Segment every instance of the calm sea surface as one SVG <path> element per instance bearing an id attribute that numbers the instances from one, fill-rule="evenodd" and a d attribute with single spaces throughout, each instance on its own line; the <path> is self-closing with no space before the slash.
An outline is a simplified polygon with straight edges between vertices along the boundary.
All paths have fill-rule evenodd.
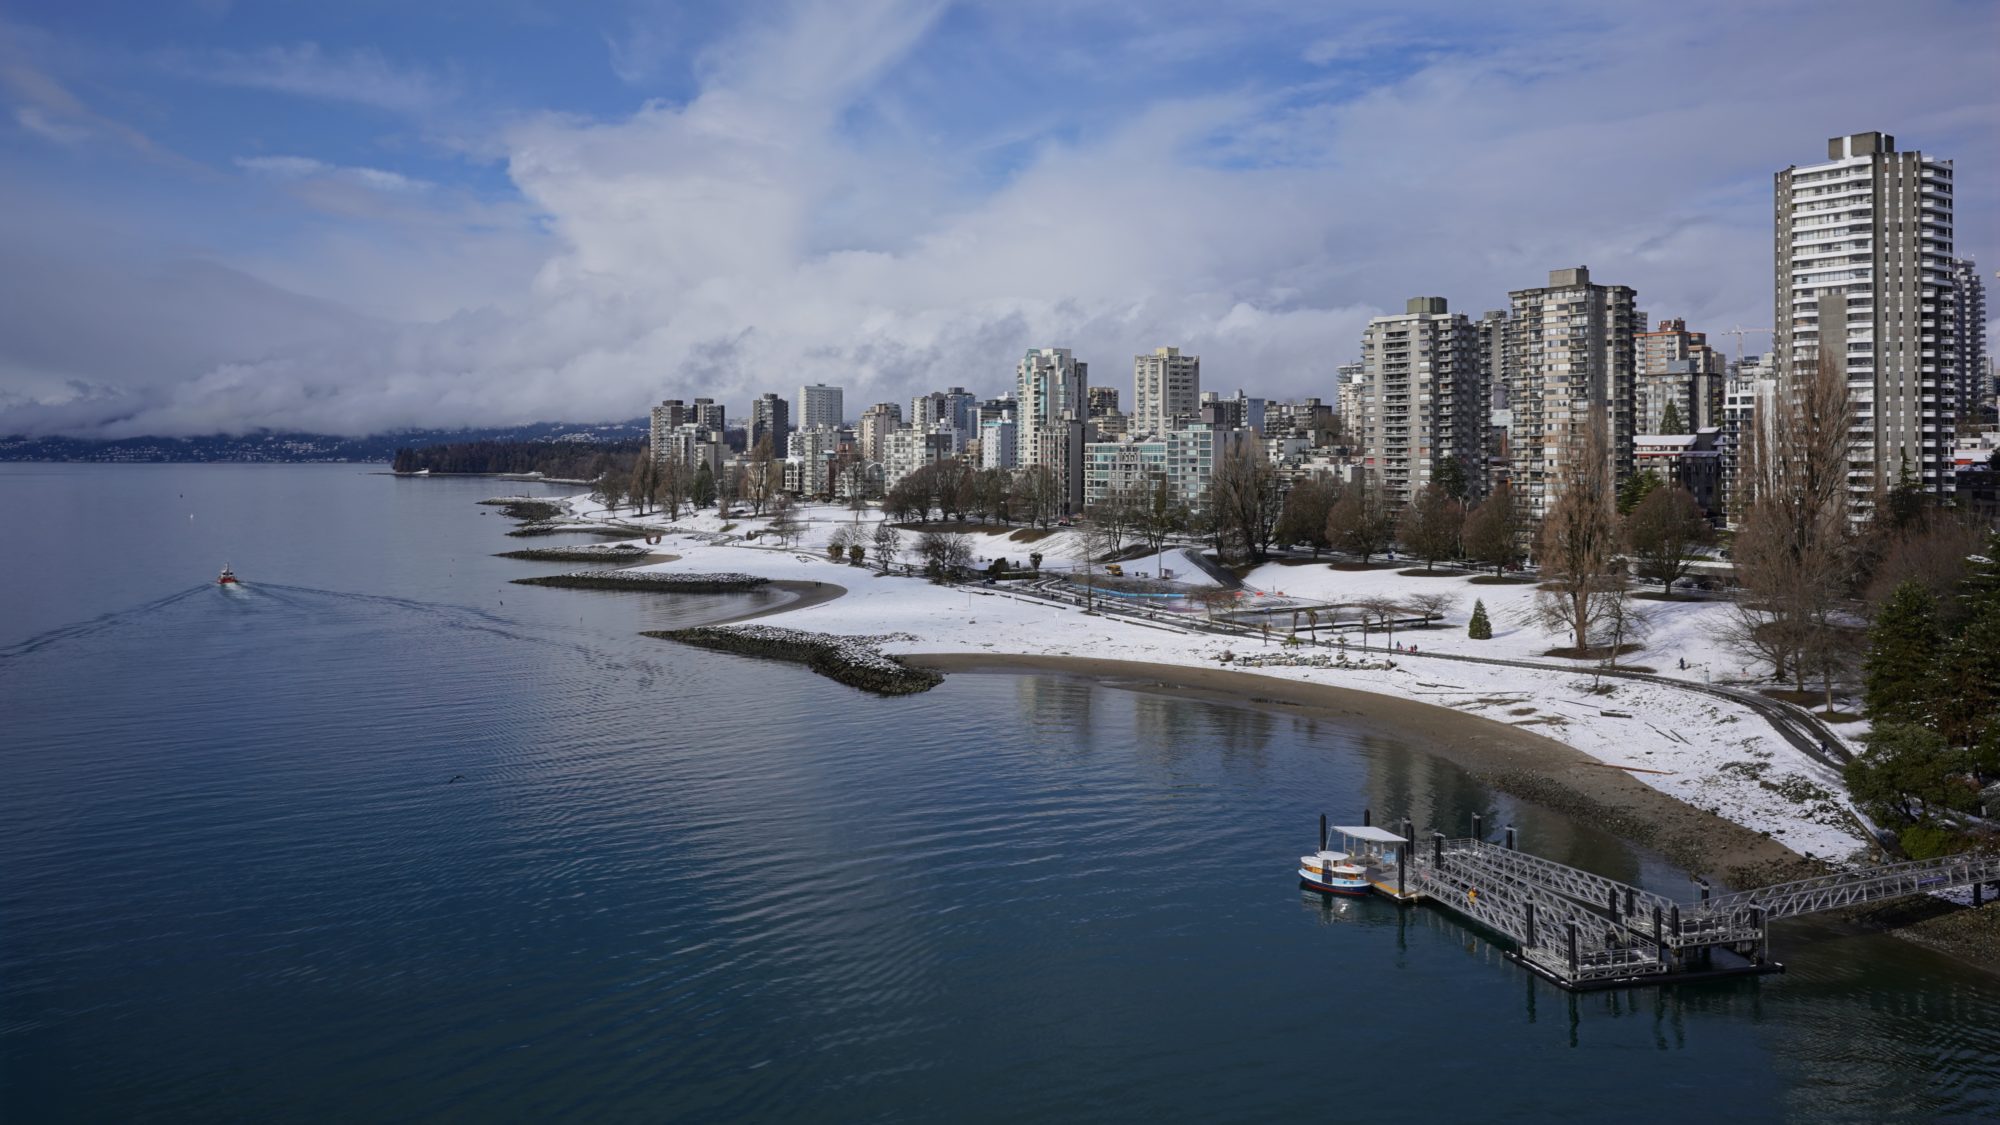
<path id="1" fill-rule="evenodd" d="M 914 699 L 870 698 L 796 668 L 683 649 L 635 634 L 709 619 L 755 599 L 540 590 L 505 580 L 560 568 L 493 558 L 511 524 L 473 501 L 522 487 L 493 480 L 397 480 L 353 466 L 0 466 L 0 1116 L 7 1120 L 1018 1120 L 1775 1121 L 1990 1120 L 2000 1115 L 2000 983 L 1898 942 L 1798 926 L 1779 931 L 1786 976 L 1575 998 L 1532 980 L 1480 937 L 1429 911 L 1301 894 L 1289 872 L 1321 811 L 1460 826 L 1474 810 L 1517 823 L 1535 851 L 1685 894 L 1684 875 L 1583 825 L 1507 802 L 1383 727 L 1331 723 L 1041 676 L 961 675 Z M 248 583 L 236 592 L 210 584 L 225 561 Z"/>

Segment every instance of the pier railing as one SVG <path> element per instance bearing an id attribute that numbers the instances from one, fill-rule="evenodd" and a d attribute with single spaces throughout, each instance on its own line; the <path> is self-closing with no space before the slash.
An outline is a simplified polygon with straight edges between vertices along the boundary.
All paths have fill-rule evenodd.
<path id="1" fill-rule="evenodd" d="M 1436 835 L 1367 860 L 1371 881 L 1405 901 L 1429 900 L 1512 941 L 1518 959 L 1567 987 L 1601 987 L 1619 981 L 1661 980 L 1694 973 L 1771 971 L 1767 958 L 1769 922 L 1775 919 L 1887 900 L 1932 891 L 2000 882 L 2000 855 L 1968 855 L 1894 864 L 1824 876 L 1684 903 L 1604 876 L 1477 839 L 1449 839 Z"/>

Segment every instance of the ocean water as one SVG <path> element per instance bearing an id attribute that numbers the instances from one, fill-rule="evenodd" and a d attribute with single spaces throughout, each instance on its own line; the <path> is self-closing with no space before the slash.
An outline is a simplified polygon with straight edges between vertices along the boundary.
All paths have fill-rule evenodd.
<path id="1" fill-rule="evenodd" d="M 562 568 L 494 558 L 511 524 L 473 501 L 522 487 L 492 480 L 398 480 L 355 466 L 0 466 L 0 977 L 0 1119 L 43 1120 L 1262 1120 L 1319 1116 L 1416 1120 L 1927 1121 L 2000 1117 L 2000 981 L 1902 943 L 1799 924 L 1777 932 L 1784 976 L 1575 997 L 1529 978 L 1479 935 L 1433 912 L 1302 894 L 1289 873 L 1322 812 L 1459 827 L 1474 810 L 1517 825 L 1534 851 L 1684 894 L 1684 874 L 1585 825 L 1494 795 L 1392 731 L 1044 676 L 959 675 L 920 697 L 877 700 L 788 666 L 684 649 L 636 633 L 698 622 L 774 596 L 684 596 L 523 588 L 506 579 Z M 246 580 L 232 592 L 211 585 L 223 561 Z"/>

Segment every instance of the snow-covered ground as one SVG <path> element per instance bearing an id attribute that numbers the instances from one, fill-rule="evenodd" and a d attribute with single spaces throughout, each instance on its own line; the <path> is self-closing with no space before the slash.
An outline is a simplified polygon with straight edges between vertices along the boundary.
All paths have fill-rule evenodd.
<path id="1" fill-rule="evenodd" d="M 1836 772 L 1799 753 L 1758 714 L 1739 704 L 1668 685 L 1605 679 L 1595 695 L 1588 665 L 1576 662 L 1576 670 L 1511 668 L 1424 659 L 1421 653 L 1454 653 L 1564 663 L 1541 654 L 1558 643 L 1526 619 L 1532 585 L 1474 586 L 1464 578 L 1403 577 L 1393 570 L 1335 571 L 1323 565 L 1262 567 L 1251 575 L 1248 605 L 1320 604 L 1444 591 L 1461 596 L 1444 625 L 1398 633 L 1397 642 L 1415 642 L 1419 655 L 1394 657 L 1394 667 L 1264 666 L 1242 671 L 1414 699 L 1510 723 L 1561 741 L 1670 795 L 1774 838 L 1800 854 L 1844 860 L 1863 846 Z M 765 619 L 768 624 L 841 635 L 904 634 L 911 638 L 883 644 L 888 653 L 979 653 L 1082 657 L 1218 667 L 1222 656 L 1289 658 L 1284 647 L 1095 615 L 981 585 L 944 586 L 829 561 L 823 547 L 840 526 L 857 524 L 870 533 L 881 514 L 827 506 L 796 509 L 805 530 L 792 548 L 744 542 L 739 535 L 766 527 L 769 520 L 738 518 L 729 529 L 713 512 L 684 516 L 663 529 L 657 550 L 679 556 L 646 571 L 744 572 L 779 580 L 835 583 L 848 595 Z M 1666 675 L 1735 680 L 1743 665 L 1713 639 L 1722 603 L 1648 603 L 1658 618 L 1643 650 L 1629 659 Z M 1044 570 L 1067 566 L 1076 537 L 1061 531 L 1028 544 L 1010 539 L 1011 527 L 972 533 L 975 555 L 1021 560 L 1032 550 L 1044 553 Z M 1464 627 L 1475 597 L 1485 599 L 1494 639 L 1472 642 Z M 1171 547 L 1164 562 L 1181 578 L 1207 584 L 1200 571 Z M 570 500 L 579 516 L 603 515 L 587 497 Z M 620 522 L 665 525 L 664 517 L 635 517 L 621 508 Z M 1127 563 L 1127 573 L 1153 573 L 1154 559 Z M 1321 628 L 1360 642 L 1359 628 Z M 1280 607 L 1272 625 L 1290 627 L 1289 613 Z M 905 532 L 905 562 L 917 537 Z"/>

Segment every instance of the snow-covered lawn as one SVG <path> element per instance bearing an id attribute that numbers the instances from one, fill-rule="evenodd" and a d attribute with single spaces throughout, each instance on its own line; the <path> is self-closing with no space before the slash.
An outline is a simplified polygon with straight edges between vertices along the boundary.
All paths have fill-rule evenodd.
<path id="1" fill-rule="evenodd" d="M 1245 672 L 1417 699 L 1523 727 L 1563 742 L 1672 796 L 1769 835 L 1799 853 L 1844 860 L 1862 845 L 1837 775 L 1799 752 L 1753 711 L 1738 704 L 1663 684 L 1605 679 L 1596 694 L 1587 663 L 1571 671 L 1513 668 L 1424 659 L 1396 656 L 1393 667 L 1266 666 Z M 1283 647 L 1139 623 L 1011 594 L 1006 586 L 944 586 L 829 561 L 823 547 L 840 526 L 857 524 L 870 533 L 881 515 L 832 507 L 803 507 L 804 531 L 793 548 L 742 541 L 739 535 L 766 527 L 769 520 L 738 518 L 728 534 L 715 514 L 684 515 L 676 522 L 618 512 L 620 522 L 662 525 L 660 550 L 679 558 L 639 569 L 649 572 L 745 572 L 776 580 L 834 583 L 849 591 L 844 597 L 765 619 L 772 625 L 845 636 L 903 634 L 881 646 L 885 652 L 1053 655 L 1219 667 L 1222 654 L 1281 657 Z M 1337 571 L 1322 565 L 1261 567 L 1248 580 L 1271 604 L 1345 602 L 1379 595 L 1399 599 L 1425 592 L 1452 592 L 1461 598 L 1445 624 L 1396 634 L 1422 651 L 1561 662 L 1541 655 L 1559 642 L 1525 619 L 1535 589 L 1529 585 L 1472 586 L 1466 578 L 1404 577 L 1392 570 Z M 1644 650 L 1628 658 L 1666 675 L 1735 680 L 1743 665 L 1713 637 L 1725 603 L 1647 602 L 1657 621 Z M 1075 536 L 1060 532 L 1026 545 L 1001 534 L 973 533 L 975 554 L 1023 559 L 1030 548 L 1045 554 L 1044 569 L 1065 564 Z M 1495 631 L 1491 641 L 1470 641 L 1464 627 L 1475 597 L 1484 599 Z M 1207 581 L 1172 547 L 1166 564 L 1181 578 Z M 593 514 L 594 503 L 581 496 L 570 501 L 580 515 Z M 1151 561 L 1127 563 L 1128 573 L 1151 573 Z M 1291 618 L 1282 607 L 1273 617 L 1274 633 Z M 904 533 L 906 552 L 917 536 Z"/>

